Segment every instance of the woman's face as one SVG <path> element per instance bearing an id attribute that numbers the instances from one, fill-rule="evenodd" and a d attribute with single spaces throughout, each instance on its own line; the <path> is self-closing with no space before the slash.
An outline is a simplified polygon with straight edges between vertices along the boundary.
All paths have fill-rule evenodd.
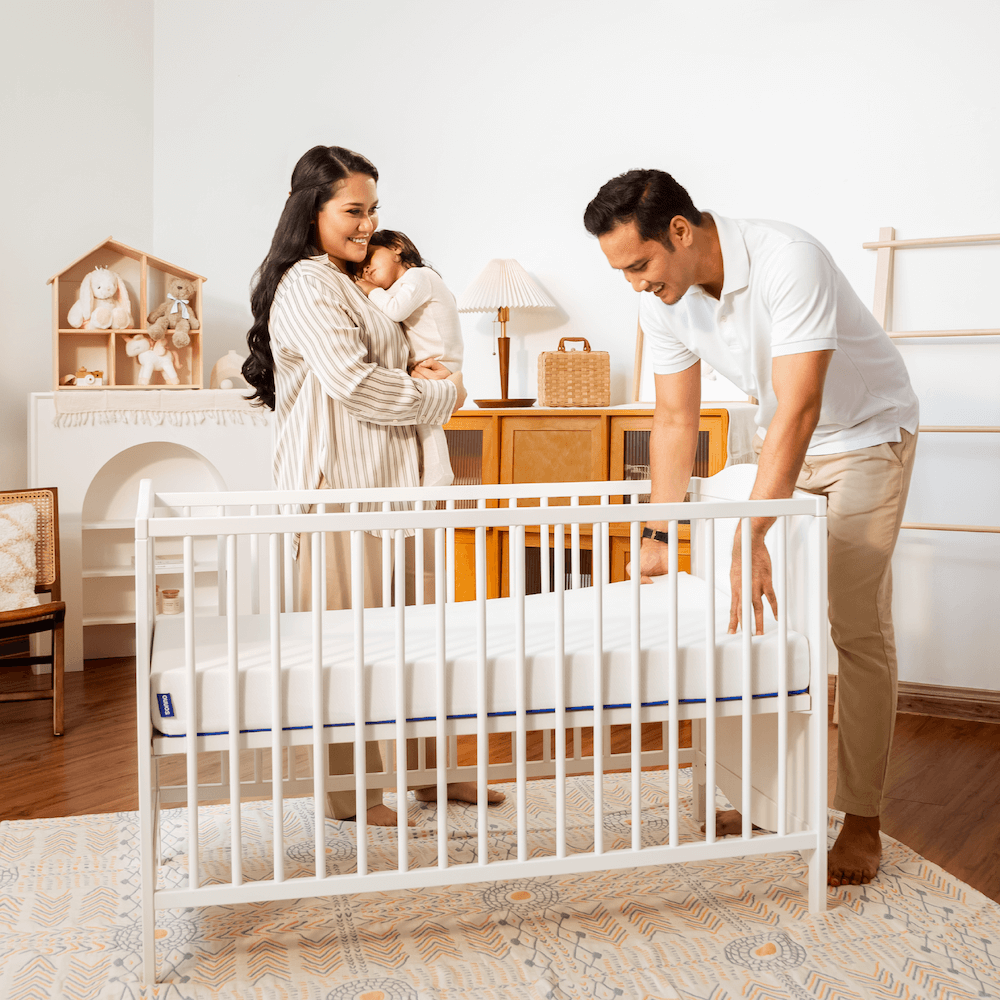
<path id="1" fill-rule="evenodd" d="M 389 247 L 378 246 L 371 249 L 361 276 L 380 288 L 387 289 L 403 274 L 406 269 L 402 263 L 399 252 Z"/>
<path id="2" fill-rule="evenodd" d="M 338 185 L 333 195 L 323 206 L 317 215 L 316 228 L 320 247 L 341 270 L 346 270 L 346 263 L 361 263 L 366 259 L 368 239 L 378 226 L 376 183 L 372 177 L 354 172 Z"/>

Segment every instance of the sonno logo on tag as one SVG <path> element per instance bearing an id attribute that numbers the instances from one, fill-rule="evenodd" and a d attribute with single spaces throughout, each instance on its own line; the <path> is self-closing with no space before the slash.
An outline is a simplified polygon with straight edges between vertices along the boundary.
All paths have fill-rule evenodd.
<path id="1" fill-rule="evenodd" d="M 169 693 L 157 694 L 161 718 L 174 717 L 174 712 L 171 697 Z"/>

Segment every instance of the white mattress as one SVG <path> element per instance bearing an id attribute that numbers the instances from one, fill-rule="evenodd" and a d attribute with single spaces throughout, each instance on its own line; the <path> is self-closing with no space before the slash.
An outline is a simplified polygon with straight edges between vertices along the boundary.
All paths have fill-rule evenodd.
<path id="1" fill-rule="evenodd" d="M 157 621 L 152 652 L 152 715 L 154 727 L 168 736 L 185 736 L 187 701 L 184 659 L 184 621 L 180 618 Z M 271 729 L 269 618 L 260 615 L 239 617 L 240 730 L 257 731 Z M 200 735 L 227 733 L 228 661 L 225 617 L 195 618 L 196 664 L 201 702 L 197 726 Z M 310 728 L 313 722 L 311 613 L 290 613 L 280 616 L 284 702 L 283 728 Z M 351 611 L 325 612 L 323 630 L 325 726 L 353 724 L 354 646 Z M 565 594 L 565 704 L 570 711 L 593 707 L 593 590 L 586 588 Z M 470 602 L 447 605 L 447 712 L 450 717 L 475 716 L 477 664 L 476 603 Z M 554 712 L 554 594 L 529 596 L 525 599 L 527 709 L 533 713 Z M 704 601 L 707 588 L 701 580 L 683 573 L 678 576 L 679 635 L 678 672 L 679 703 L 705 701 Z M 395 720 L 395 610 L 382 608 L 364 611 L 368 722 Z M 412 720 L 435 718 L 436 608 L 406 608 L 406 667 L 407 717 Z M 630 582 L 604 587 L 604 707 L 629 706 L 631 649 Z M 490 714 L 513 714 L 516 709 L 514 599 L 488 600 L 487 702 Z M 668 703 L 666 585 L 641 587 L 641 700 L 648 706 Z M 717 693 L 718 700 L 741 698 L 742 635 L 725 635 L 729 619 L 729 595 L 715 594 L 718 642 Z M 764 635 L 752 639 L 752 690 L 755 698 L 776 695 L 778 667 L 776 624 L 768 611 Z M 809 681 L 809 649 L 805 636 L 788 630 L 788 693 L 806 692 Z"/>

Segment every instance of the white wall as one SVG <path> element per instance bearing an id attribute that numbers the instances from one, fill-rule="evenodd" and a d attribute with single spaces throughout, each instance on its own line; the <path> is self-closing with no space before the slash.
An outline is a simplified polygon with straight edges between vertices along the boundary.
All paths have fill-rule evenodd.
<path id="1" fill-rule="evenodd" d="M 382 225 L 407 231 L 459 294 L 492 256 L 514 256 L 547 288 L 559 310 L 514 315 L 511 395 L 534 395 L 536 356 L 564 335 L 582 335 L 613 356 L 613 403 L 629 398 L 637 300 L 581 226 L 583 208 L 606 178 L 637 165 L 667 168 L 690 189 L 696 204 L 729 214 L 784 219 L 810 230 L 829 247 L 865 302 L 871 301 L 876 261 L 860 244 L 891 224 L 902 237 L 1000 231 L 997 35 L 1000 6 L 975 0 L 705 2 L 698 4 L 640 0 L 628 5 L 515 0 L 475 3 L 462 0 L 347 2 L 216 0 L 209 4 L 154 0 L 153 118 L 140 115 L 149 90 L 125 85 L 118 66 L 76 75 L 57 59 L 55 116 L 33 90 L 16 101 L 39 120 L 18 133 L 46 153 L 42 170 L 28 162 L 12 180 L 37 194 L 34 210 L 5 185 L 3 197 L 18 209 L 18 285 L 30 290 L 15 328 L 39 338 L 17 356 L 14 417 L 21 422 L 23 390 L 48 386 L 46 277 L 108 233 L 146 246 L 141 211 L 144 157 L 130 159 L 125 203 L 111 198 L 112 214 L 135 202 L 133 233 L 127 219 L 50 198 L 38 175 L 82 185 L 66 169 L 64 136 L 79 120 L 77 91 L 92 86 L 132 113 L 140 136 L 154 123 L 152 235 L 154 253 L 206 275 L 206 371 L 225 350 L 244 350 L 250 276 L 266 252 L 297 157 L 314 143 L 348 145 L 368 155 L 381 170 Z M 1000 551 L 1000 537 L 907 533 L 896 561 L 901 674 L 906 679 L 996 689 L 987 634 Z M 987 259 L 959 250 L 899 265 L 896 327 L 998 326 L 994 289 L 999 247 Z M 908 518 L 937 522 L 997 523 L 997 438 L 936 441 L 921 442 Z M 903 344 L 927 422 L 999 424 L 1000 344 L 986 339 L 976 344 Z M 474 397 L 498 392 L 488 316 L 466 316 L 466 380 Z M 81 15 L 55 30 L 36 4 L 24 10 L 46 43 L 28 55 L 12 54 L 22 73 L 96 33 Z M 123 13 L 140 33 L 144 6 L 91 3 Z M 98 167 L 77 160 L 84 177 L 115 177 L 109 156 Z M 31 87 L 51 86 L 34 68 Z M 956 622 L 943 615 L 951 604 L 961 611 Z"/>
<path id="2" fill-rule="evenodd" d="M 35 0 L 29 4 L 4 4 L 4 53 L 0 65 L 0 116 L 3 150 L 0 166 L 0 213 L 4 235 L 0 245 L 0 357 L 0 489 L 20 488 L 27 483 L 26 439 L 28 393 L 51 390 L 51 289 L 46 280 L 110 235 L 136 248 L 152 249 L 153 57 L 152 4 L 127 0 L 88 0 L 87 4 Z"/>

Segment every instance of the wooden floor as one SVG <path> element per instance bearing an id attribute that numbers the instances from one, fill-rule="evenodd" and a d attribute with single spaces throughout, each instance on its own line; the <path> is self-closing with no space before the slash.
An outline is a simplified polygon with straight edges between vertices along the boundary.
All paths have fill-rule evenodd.
<path id="1" fill-rule="evenodd" d="M 135 809 L 137 801 L 134 659 L 89 661 L 86 671 L 66 674 L 66 735 L 52 736 L 50 702 L 3 703 L 0 709 L 0 820 L 78 815 Z M 1000 903 L 1000 725 L 899 714 L 882 823 L 885 832 Z M 29 678 L 25 672 L 9 669 L 0 672 L 0 690 L 47 684 L 47 678 Z M 836 767 L 836 729 L 830 726 L 830 791 L 832 797 Z"/>

